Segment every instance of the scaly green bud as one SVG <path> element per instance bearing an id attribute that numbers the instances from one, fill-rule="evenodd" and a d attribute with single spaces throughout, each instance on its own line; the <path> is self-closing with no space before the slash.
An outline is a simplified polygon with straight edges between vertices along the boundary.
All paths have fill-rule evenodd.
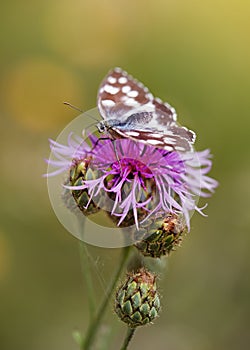
<path id="1" fill-rule="evenodd" d="M 90 162 L 91 158 L 81 160 L 75 160 L 74 165 L 70 168 L 69 180 L 67 181 L 67 185 L 74 186 L 80 186 L 84 184 L 84 180 L 91 180 L 95 179 L 97 175 L 95 171 L 88 167 Z M 79 209 L 83 212 L 84 215 L 90 215 L 95 213 L 100 210 L 99 206 L 93 201 L 90 198 L 86 189 L 82 190 L 67 190 L 67 188 L 63 198 L 66 199 L 66 205 L 71 202 L 69 200 L 70 194 L 74 200 Z"/>
<path id="2" fill-rule="evenodd" d="M 116 294 L 115 303 L 115 311 L 119 317 L 123 322 L 127 323 L 129 327 L 134 328 L 138 326 L 142 326 L 147 324 L 153 321 L 158 315 L 160 308 L 160 301 L 159 296 L 156 289 L 156 276 L 143 268 L 136 273 L 128 273 L 125 281 L 118 289 Z"/>
<path id="3" fill-rule="evenodd" d="M 142 236 L 146 237 L 145 239 L 141 239 L 135 246 L 144 256 L 149 256 L 155 258 L 157 258 L 168 254 L 176 249 L 176 247 L 180 246 L 187 229 L 182 216 L 178 216 L 177 214 L 171 214 L 169 213 L 162 222 L 162 218 L 159 222 L 153 220 L 147 227 L 142 228 Z M 139 233 L 137 233 L 137 237 L 141 236 L 139 231 Z"/>

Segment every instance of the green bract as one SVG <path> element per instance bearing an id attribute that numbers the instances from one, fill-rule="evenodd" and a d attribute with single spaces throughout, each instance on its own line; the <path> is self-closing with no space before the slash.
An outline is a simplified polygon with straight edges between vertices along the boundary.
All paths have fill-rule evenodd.
<path id="1" fill-rule="evenodd" d="M 132 328 L 145 325 L 153 321 L 158 315 L 160 308 L 160 301 L 159 296 L 156 289 L 156 276 L 150 272 L 144 269 L 140 269 L 137 273 L 132 273 L 128 274 L 126 279 L 124 283 L 119 287 L 116 294 L 115 303 L 115 310 L 117 314 L 122 321 L 126 323 Z"/>
<path id="2" fill-rule="evenodd" d="M 186 226 L 184 223 L 183 218 L 179 217 L 175 214 L 168 214 L 164 220 L 156 221 L 153 220 L 151 224 L 144 228 L 142 228 L 141 236 L 146 235 L 146 239 L 142 239 L 137 243 L 135 244 L 136 248 L 145 256 L 150 256 L 154 258 L 160 257 L 164 255 L 168 255 L 172 251 L 181 244 L 183 237 L 187 230 Z M 141 235 L 139 230 L 138 237 Z"/>
<path id="3" fill-rule="evenodd" d="M 90 159 L 83 159 L 85 160 L 75 161 L 75 164 L 71 167 L 70 171 L 69 182 L 70 186 L 82 186 L 85 180 L 94 180 L 97 175 L 97 171 L 93 171 L 92 169 L 88 167 Z M 80 189 L 78 190 L 70 190 L 75 202 L 81 211 L 86 215 L 90 215 L 95 213 L 99 211 L 100 209 L 96 202 L 92 201 L 89 196 L 87 189 Z"/>

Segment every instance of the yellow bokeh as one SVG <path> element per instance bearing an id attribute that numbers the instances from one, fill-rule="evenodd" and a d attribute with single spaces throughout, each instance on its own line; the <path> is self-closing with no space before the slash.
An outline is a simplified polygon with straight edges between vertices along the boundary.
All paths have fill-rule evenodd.
<path id="1" fill-rule="evenodd" d="M 54 63 L 50 60 L 39 58 L 30 58 L 12 67 L 6 74 L 2 84 L 3 106 L 6 114 L 9 115 L 26 128 L 37 131 L 50 129 L 54 126 L 63 125 L 68 121 L 69 116 L 68 109 L 63 105 L 63 101 L 67 100 L 78 104 L 81 100 L 81 106 L 83 105 L 84 97 L 83 88 L 79 83 L 78 79 L 68 70 L 56 62 Z"/>
<path id="2" fill-rule="evenodd" d="M 123 13 L 114 1 L 108 2 L 92 1 L 79 1 L 73 6 L 66 1 L 55 2 L 51 3 L 50 11 L 43 17 L 43 30 L 51 50 L 55 51 L 69 60 L 74 64 L 81 66 L 94 67 L 98 67 L 103 64 L 114 65 L 121 56 L 119 48 L 123 46 L 124 40 L 123 34 L 127 31 L 127 24 Z"/>

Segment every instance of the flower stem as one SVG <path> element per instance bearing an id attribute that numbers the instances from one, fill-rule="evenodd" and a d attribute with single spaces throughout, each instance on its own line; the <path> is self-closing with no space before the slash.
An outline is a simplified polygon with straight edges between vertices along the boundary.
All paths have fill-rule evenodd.
<path id="1" fill-rule="evenodd" d="M 112 295 L 118 280 L 127 260 L 129 255 L 130 247 L 124 247 L 122 253 L 121 259 L 114 277 L 112 282 L 106 294 L 96 315 L 90 325 L 88 330 L 84 341 L 81 346 L 81 350 L 89 350 L 95 338 L 95 336 L 98 330 L 106 309 L 109 304 L 109 301 Z"/>
<path id="2" fill-rule="evenodd" d="M 136 328 L 132 328 L 128 327 L 126 336 L 124 340 L 124 342 L 121 348 L 121 350 L 126 350 L 135 332 Z"/>
<path id="3" fill-rule="evenodd" d="M 87 289 L 88 302 L 90 318 L 91 322 L 94 316 L 95 305 L 94 292 L 93 283 L 91 278 L 90 263 L 89 259 L 88 258 L 88 251 L 85 242 L 80 241 L 80 256 L 81 266 Z"/>

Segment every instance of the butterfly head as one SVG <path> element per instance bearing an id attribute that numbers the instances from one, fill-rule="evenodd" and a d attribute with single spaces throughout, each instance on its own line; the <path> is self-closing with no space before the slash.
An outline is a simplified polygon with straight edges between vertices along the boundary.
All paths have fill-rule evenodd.
<path id="1" fill-rule="evenodd" d="M 110 131 L 113 127 L 121 126 L 123 125 L 119 120 L 113 119 L 106 119 L 98 122 L 97 125 L 96 125 L 99 132 L 102 133 Z"/>

